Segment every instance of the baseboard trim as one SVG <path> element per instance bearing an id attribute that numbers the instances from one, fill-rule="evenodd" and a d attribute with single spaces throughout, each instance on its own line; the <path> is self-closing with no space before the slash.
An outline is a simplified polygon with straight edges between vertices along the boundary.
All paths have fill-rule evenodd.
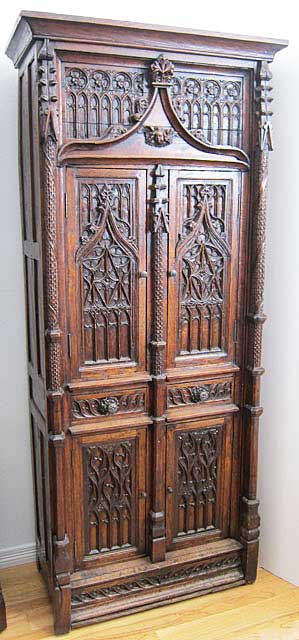
<path id="1" fill-rule="evenodd" d="M 33 562 L 35 562 L 36 558 L 36 543 L 30 543 L 25 545 L 19 545 L 14 547 L 0 548 L 0 567 L 5 568 Z"/>

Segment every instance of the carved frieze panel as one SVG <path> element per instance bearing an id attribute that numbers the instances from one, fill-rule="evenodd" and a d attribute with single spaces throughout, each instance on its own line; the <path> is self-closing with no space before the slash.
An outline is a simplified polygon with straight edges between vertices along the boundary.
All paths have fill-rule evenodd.
<path id="1" fill-rule="evenodd" d="M 183 355 L 188 354 L 221 350 L 223 346 L 223 335 L 226 294 L 225 275 L 227 260 L 230 255 L 230 248 L 227 235 L 227 188 L 226 184 L 184 183 L 182 191 L 182 200 L 183 216 L 176 250 L 179 263 L 180 277 L 180 291 L 179 295 L 180 313 L 180 322 L 178 336 L 178 353 Z"/>
<path id="2" fill-rule="evenodd" d="M 216 525 L 215 507 L 217 498 L 217 481 L 221 436 L 221 428 L 216 426 L 206 429 L 179 431 L 176 435 L 176 485 L 175 489 L 176 509 L 176 528 L 175 535 L 179 537 L 213 529 Z"/>
<path id="3" fill-rule="evenodd" d="M 138 253 L 135 236 L 135 187 L 134 180 L 113 181 L 111 182 L 81 182 L 79 195 L 80 209 L 80 243 L 77 253 L 77 261 L 80 266 L 81 280 L 83 347 L 85 363 L 102 362 L 109 362 L 134 359 L 136 347 L 136 330 L 137 300 L 134 294 L 137 284 Z"/>
<path id="4" fill-rule="evenodd" d="M 144 411 L 145 407 L 145 391 L 138 391 L 136 392 L 132 392 L 116 393 L 100 397 L 77 398 L 72 401 L 72 416 L 73 420 L 77 420 L 89 418 L 95 418 L 114 415 L 119 413 L 136 412 Z"/>
<path id="5" fill-rule="evenodd" d="M 65 113 L 64 134 L 66 138 L 77 139 L 95 138 L 100 139 L 117 137 L 123 134 L 139 121 L 148 106 L 151 91 L 149 82 L 147 69 L 127 68 L 119 69 L 103 65 L 99 66 L 83 65 L 81 66 L 66 66 L 64 70 L 63 86 L 65 99 L 64 104 Z"/>
<path id="6" fill-rule="evenodd" d="M 95 585 L 91 590 L 77 590 L 73 593 L 71 601 L 72 607 L 77 607 L 97 601 L 114 598 L 134 592 L 146 591 L 161 586 L 174 584 L 178 581 L 184 581 L 207 576 L 210 573 L 220 570 L 231 569 L 240 567 L 241 561 L 240 556 L 231 556 L 208 562 L 196 563 L 180 568 L 176 567 L 169 570 L 157 572 L 143 577 L 141 576 L 130 582 L 123 582 L 116 585 L 104 585 L 101 587 Z"/>
<path id="7" fill-rule="evenodd" d="M 199 404 L 212 401 L 229 400 L 232 396 L 232 384 L 229 380 L 224 382 L 194 384 L 172 387 L 168 388 L 168 406 L 171 407 L 190 404 Z"/>
<path id="8" fill-rule="evenodd" d="M 86 488 L 84 501 L 86 534 L 85 535 L 85 555 L 93 555 L 132 547 L 135 542 L 135 469 L 135 439 L 125 439 L 121 441 L 114 441 L 84 446 L 84 481 Z"/>
<path id="9" fill-rule="evenodd" d="M 244 91 L 242 78 L 215 76 L 195 72 L 189 73 L 176 73 L 171 82 L 171 93 L 173 106 L 179 118 L 185 127 L 197 138 L 213 145 L 220 145 L 238 147 L 243 147 L 243 97 Z"/>

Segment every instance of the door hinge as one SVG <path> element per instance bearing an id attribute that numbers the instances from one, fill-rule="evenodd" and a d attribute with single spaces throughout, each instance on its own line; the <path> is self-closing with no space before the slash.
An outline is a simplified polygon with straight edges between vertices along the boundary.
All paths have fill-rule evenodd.
<path id="1" fill-rule="evenodd" d="M 72 352 L 72 337 L 71 333 L 68 333 L 67 336 L 68 350 L 68 354 L 69 358 L 71 358 Z"/>
<path id="2" fill-rule="evenodd" d="M 233 328 L 233 342 L 237 343 L 237 321 L 235 318 Z"/>
<path id="3" fill-rule="evenodd" d="M 241 215 L 242 195 L 242 187 L 241 182 L 240 180 L 238 187 L 238 208 L 237 215 L 239 219 Z"/>
<path id="4" fill-rule="evenodd" d="M 68 219 L 68 195 L 66 191 L 64 194 L 64 211 L 65 219 Z"/>

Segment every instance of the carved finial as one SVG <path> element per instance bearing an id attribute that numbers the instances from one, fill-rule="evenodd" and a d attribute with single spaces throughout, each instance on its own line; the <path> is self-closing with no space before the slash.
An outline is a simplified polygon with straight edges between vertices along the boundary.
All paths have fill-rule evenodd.
<path id="1" fill-rule="evenodd" d="M 56 68 L 54 62 L 54 50 L 53 43 L 50 42 L 49 39 L 45 39 L 38 55 L 39 91 L 39 109 L 41 124 L 41 132 L 44 140 L 46 139 L 50 132 L 55 141 L 57 140 L 57 109 L 56 105 L 57 101 L 57 92 L 56 88 L 57 84 L 56 77 Z"/>
<path id="2" fill-rule="evenodd" d="M 165 172 L 162 165 L 157 165 L 153 173 L 154 178 L 153 183 L 150 187 L 152 191 L 152 197 L 149 201 L 152 203 L 153 217 L 153 233 L 157 233 L 159 230 L 163 233 L 168 233 L 168 225 L 169 219 L 167 207 L 168 201 L 168 197 L 162 195 L 165 191 L 167 187 L 164 181 L 165 176 Z"/>
<path id="3" fill-rule="evenodd" d="M 174 74 L 174 67 L 173 63 L 166 58 L 161 54 L 151 65 L 152 83 L 155 85 L 170 85 Z"/>
<path id="4" fill-rule="evenodd" d="M 272 74 L 270 70 L 269 65 L 265 60 L 260 63 L 256 86 L 256 98 L 257 108 L 256 113 L 258 118 L 259 136 L 259 146 L 261 151 L 273 150 L 272 125 L 271 119 L 273 114 L 271 104 L 273 100 L 271 95 L 272 89 L 270 82 L 272 78 Z"/>

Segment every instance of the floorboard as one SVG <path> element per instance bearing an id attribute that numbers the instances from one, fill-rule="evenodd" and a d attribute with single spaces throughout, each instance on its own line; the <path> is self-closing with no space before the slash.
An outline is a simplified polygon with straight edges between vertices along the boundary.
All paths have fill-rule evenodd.
<path id="1" fill-rule="evenodd" d="M 260 568 L 256 584 L 244 586 L 137 614 L 75 630 L 60 638 L 72 640 L 231 640 L 299 640 L 299 588 L 261 569 Z M 8 627 L 1 635 L 1 640 L 54 640 L 51 611 L 46 590 L 41 578 L 33 564 L 28 564 L 3 570 L 0 575 L 7 608 Z"/>

